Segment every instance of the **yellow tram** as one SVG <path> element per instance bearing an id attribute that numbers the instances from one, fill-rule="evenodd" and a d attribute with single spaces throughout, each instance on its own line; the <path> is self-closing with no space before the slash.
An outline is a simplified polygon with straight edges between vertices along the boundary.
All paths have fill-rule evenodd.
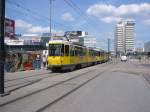
<path id="1" fill-rule="evenodd" d="M 104 62 L 108 61 L 108 56 L 106 52 L 102 50 L 96 50 L 88 48 L 87 47 L 75 44 L 72 43 L 72 42 L 61 40 L 53 40 L 49 41 L 49 53 L 47 61 L 48 61 L 48 69 L 51 69 L 52 71 L 61 70 L 72 70 L 76 68 L 80 68 L 88 66 L 93 65 Z"/>

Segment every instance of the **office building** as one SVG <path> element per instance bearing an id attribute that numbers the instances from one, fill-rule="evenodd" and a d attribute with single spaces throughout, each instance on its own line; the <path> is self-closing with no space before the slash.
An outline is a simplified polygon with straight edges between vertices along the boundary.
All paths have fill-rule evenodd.
<path id="1" fill-rule="evenodd" d="M 83 45 L 90 48 L 96 48 L 96 38 L 92 36 L 85 36 L 84 39 Z"/>
<path id="2" fill-rule="evenodd" d="M 124 54 L 131 52 L 135 51 L 134 50 L 135 34 L 134 29 L 135 31 L 135 21 L 133 20 L 122 20 L 119 22 L 118 23 L 115 28 L 115 43 L 114 41 L 115 45 L 115 52 L 120 54 L 121 53 L 126 53 Z"/>

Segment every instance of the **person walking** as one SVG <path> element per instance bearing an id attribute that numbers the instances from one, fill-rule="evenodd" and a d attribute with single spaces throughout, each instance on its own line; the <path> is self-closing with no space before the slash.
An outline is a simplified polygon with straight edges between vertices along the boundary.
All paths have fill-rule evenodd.
<path id="1" fill-rule="evenodd" d="M 141 62 L 141 56 L 139 56 L 139 62 Z"/>
<path id="2" fill-rule="evenodd" d="M 47 58 L 46 55 L 43 55 L 42 60 L 43 64 L 43 68 L 47 68 L 46 67 Z"/>
<path id="3" fill-rule="evenodd" d="M 36 61 L 36 67 L 37 69 L 41 69 L 41 58 L 40 54 L 37 54 Z"/>

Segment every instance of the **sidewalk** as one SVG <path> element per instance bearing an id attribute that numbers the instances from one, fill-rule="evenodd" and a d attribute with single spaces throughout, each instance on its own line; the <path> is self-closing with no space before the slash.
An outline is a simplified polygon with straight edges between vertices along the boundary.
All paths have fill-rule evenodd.
<path id="1" fill-rule="evenodd" d="M 51 71 L 49 70 L 43 69 L 39 69 L 41 70 L 29 70 L 25 71 L 11 72 L 6 72 L 5 75 L 5 79 L 8 80 L 12 79 L 19 78 L 32 75 L 43 74 L 51 73 Z"/>

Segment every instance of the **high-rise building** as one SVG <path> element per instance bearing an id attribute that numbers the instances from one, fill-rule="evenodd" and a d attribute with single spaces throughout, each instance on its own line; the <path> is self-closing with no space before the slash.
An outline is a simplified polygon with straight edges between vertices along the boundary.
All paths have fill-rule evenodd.
<path id="1" fill-rule="evenodd" d="M 96 38 L 93 36 L 85 36 L 84 41 L 84 46 L 86 46 L 92 48 L 96 48 Z"/>
<path id="2" fill-rule="evenodd" d="M 133 20 L 122 20 L 119 22 L 118 23 L 115 28 L 115 43 L 114 41 L 115 45 L 115 52 L 118 53 L 126 53 L 133 52 L 134 50 L 135 32 L 134 33 L 135 27 L 134 28 L 135 24 L 135 21 Z"/>

